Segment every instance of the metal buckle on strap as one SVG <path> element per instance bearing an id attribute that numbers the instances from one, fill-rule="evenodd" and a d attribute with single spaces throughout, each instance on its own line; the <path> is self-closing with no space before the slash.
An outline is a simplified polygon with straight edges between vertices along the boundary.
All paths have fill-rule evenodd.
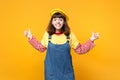
<path id="1" fill-rule="evenodd" d="M 69 42 L 71 40 L 67 38 L 67 42 Z"/>
<path id="2" fill-rule="evenodd" d="M 68 43 L 70 40 L 70 36 L 68 35 L 66 38 Z"/>
<path id="3" fill-rule="evenodd" d="M 51 38 L 48 38 L 49 43 L 51 40 Z"/>
<path id="4" fill-rule="evenodd" d="M 50 43 L 51 39 L 51 35 L 49 35 L 48 40 Z"/>

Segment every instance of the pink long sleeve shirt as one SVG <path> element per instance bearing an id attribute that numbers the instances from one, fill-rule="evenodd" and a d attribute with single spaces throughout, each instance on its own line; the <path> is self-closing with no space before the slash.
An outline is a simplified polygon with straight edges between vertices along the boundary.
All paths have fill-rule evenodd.
<path id="1" fill-rule="evenodd" d="M 79 43 L 75 49 L 74 49 L 76 53 L 82 54 L 87 52 L 91 50 L 95 45 L 94 42 L 89 39 L 86 43 L 82 44 Z M 34 36 L 33 35 L 32 39 L 30 39 L 28 40 L 31 45 L 36 49 L 41 52 L 44 52 L 47 48 L 42 45 L 39 41 L 38 42 Z"/>

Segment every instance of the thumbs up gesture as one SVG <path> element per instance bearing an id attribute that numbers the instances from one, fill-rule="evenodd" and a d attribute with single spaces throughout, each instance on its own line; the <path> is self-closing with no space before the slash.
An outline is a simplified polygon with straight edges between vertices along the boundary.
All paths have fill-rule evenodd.
<path id="1" fill-rule="evenodd" d="M 90 38 L 91 41 L 93 41 L 99 38 L 99 33 L 98 32 L 96 33 L 92 32 L 92 36 Z"/>
<path id="2" fill-rule="evenodd" d="M 32 35 L 30 29 L 24 31 L 24 36 L 30 39 L 32 39 Z"/>

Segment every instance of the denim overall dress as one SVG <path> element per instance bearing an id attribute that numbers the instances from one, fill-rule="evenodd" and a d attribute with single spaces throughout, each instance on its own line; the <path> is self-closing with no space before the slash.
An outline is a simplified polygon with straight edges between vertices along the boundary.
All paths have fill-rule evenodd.
<path id="1" fill-rule="evenodd" d="M 73 69 L 71 55 L 70 56 L 70 51 L 69 38 L 70 40 L 69 36 L 66 36 L 67 42 L 63 44 L 55 44 L 50 41 L 52 38 L 52 36 L 49 36 L 48 48 L 47 49 L 46 58 L 44 64 L 45 62 L 45 80 L 74 80 L 74 73 Z"/>

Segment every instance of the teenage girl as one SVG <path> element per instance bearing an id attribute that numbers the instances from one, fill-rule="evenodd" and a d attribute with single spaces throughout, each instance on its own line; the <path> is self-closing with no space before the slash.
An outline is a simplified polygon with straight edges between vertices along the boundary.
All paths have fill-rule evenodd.
<path id="1" fill-rule="evenodd" d="M 47 29 L 44 34 L 43 37 L 40 42 L 31 34 L 30 30 L 28 30 L 24 31 L 24 35 L 28 38 L 29 43 L 36 49 L 41 52 L 44 52 L 46 49 L 46 57 L 44 62 L 45 66 L 45 80 L 75 80 L 74 76 L 74 72 L 72 64 L 72 58 L 71 60 L 70 50 L 71 48 L 75 50 L 76 53 L 81 54 L 85 53 L 91 50 L 94 46 L 94 41 L 99 38 L 99 34 L 97 33 L 92 33 L 92 35 L 84 44 L 80 44 L 78 40 L 74 34 L 75 33 L 71 32 L 69 26 L 67 22 L 68 20 L 68 16 L 60 9 L 54 9 L 49 13 L 51 14 L 51 18 L 48 26 Z"/>

